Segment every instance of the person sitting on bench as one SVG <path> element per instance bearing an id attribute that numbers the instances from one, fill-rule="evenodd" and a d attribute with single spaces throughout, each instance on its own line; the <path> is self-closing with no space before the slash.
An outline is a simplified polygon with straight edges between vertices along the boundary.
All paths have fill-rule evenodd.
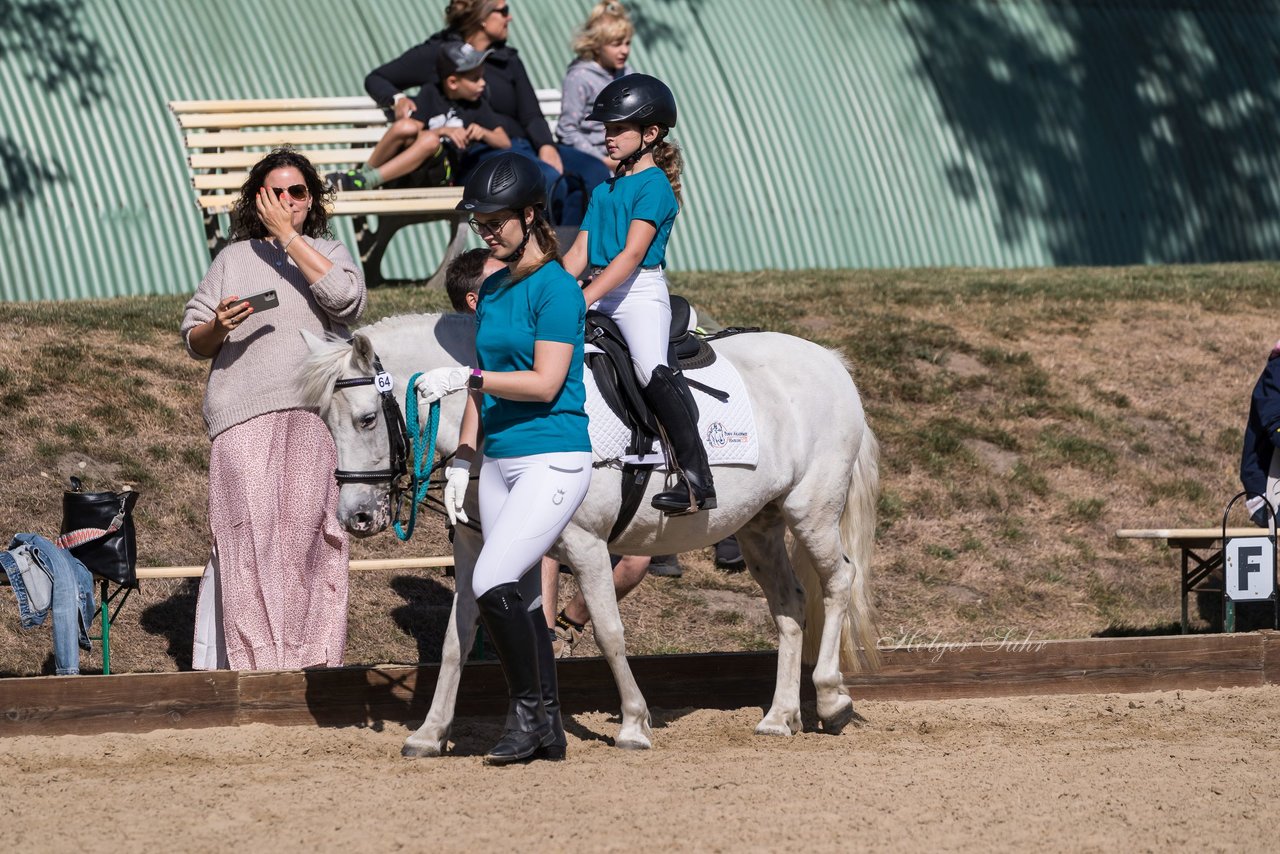
<path id="1" fill-rule="evenodd" d="M 397 118 L 375 147 L 366 166 L 360 170 L 330 173 L 326 178 L 338 190 L 373 189 L 418 172 L 412 186 L 433 186 L 450 184 L 460 160 L 481 150 L 510 149 L 511 141 L 485 96 L 484 63 L 492 50 L 477 50 L 465 42 L 448 42 L 436 51 L 437 88 L 445 108 L 430 116 L 432 101 L 424 99 L 422 108 L 405 99 L 396 104 Z M 405 102 L 414 108 L 411 114 L 400 116 Z"/>

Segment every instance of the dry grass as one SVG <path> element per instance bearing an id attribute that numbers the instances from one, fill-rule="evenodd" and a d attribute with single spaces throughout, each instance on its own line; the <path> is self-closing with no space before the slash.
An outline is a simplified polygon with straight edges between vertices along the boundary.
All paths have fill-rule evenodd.
<path id="1" fill-rule="evenodd" d="M 1178 614 L 1174 557 L 1158 546 L 1115 540 L 1117 527 L 1218 524 L 1222 506 L 1237 490 L 1239 439 L 1253 382 L 1277 330 L 1270 318 L 1280 300 L 1272 264 L 1209 267 L 1039 270 L 699 274 L 676 277 L 679 289 L 723 323 L 759 325 L 840 347 L 850 356 L 874 426 L 883 442 L 883 488 L 875 586 L 884 635 L 961 641 L 1011 632 L 1049 638 L 1170 630 Z M 130 482 L 144 493 L 137 514 L 144 565 L 195 564 L 205 560 L 205 471 L 209 446 L 198 414 L 205 370 L 184 355 L 175 336 L 183 300 L 152 298 L 93 303 L 0 305 L 0 470 L 5 478 L 0 530 L 54 532 L 59 521 L 61 484 L 74 472 L 101 488 Z M 686 555 L 684 579 L 649 579 L 622 607 L 633 652 L 758 648 L 773 641 L 757 590 L 746 576 L 724 576 L 701 554 Z M 427 572 L 354 575 L 352 580 L 349 662 L 431 660 L 436 654 L 452 588 L 448 578 Z M 112 658 L 116 670 L 163 670 L 189 666 L 194 595 L 191 582 L 147 582 L 120 613 Z M 36 673 L 50 665 L 46 631 L 21 632 L 9 595 L 1 593 L 0 673 Z M 354 558 L 441 553 L 447 549 L 439 523 L 429 519 L 409 546 L 387 535 L 353 544 Z M 375 291 L 370 317 L 441 308 L 444 297 L 418 287 Z"/>

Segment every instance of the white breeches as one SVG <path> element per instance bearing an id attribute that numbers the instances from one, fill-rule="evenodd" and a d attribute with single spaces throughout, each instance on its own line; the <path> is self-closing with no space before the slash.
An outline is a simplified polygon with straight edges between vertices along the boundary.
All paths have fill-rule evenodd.
<path id="1" fill-rule="evenodd" d="M 496 459 L 485 456 L 479 474 L 479 499 L 483 545 L 475 565 L 472 583 L 474 593 L 478 597 L 497 585 L 516 581 L 538 562 L 562 532 L 585 497 L 590 484 L 592 455 L 586 451 L 539 454 L 521 457 Z"/>
<path id="2" fill-rule="evenodd" d="M 647 385 L 655 367 L 667 364 L 671 319 L 670 297 L 664 273 L 661 268 L 639 268 L 634 274 L 590 307 L 611 317 L 620 329 L 629 347 L 636 375 L 642 387 Z"/>

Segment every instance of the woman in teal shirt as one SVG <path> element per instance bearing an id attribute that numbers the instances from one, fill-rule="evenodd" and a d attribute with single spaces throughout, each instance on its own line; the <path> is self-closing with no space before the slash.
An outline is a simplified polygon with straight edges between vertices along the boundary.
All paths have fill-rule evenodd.
<path id="1" fill-rule="evenodd" d="M 472 582 L 482 620 L 502 662 L 510 697 L 509 729 L 484 758 L 488 764 L 508 764 L 534 758 L 564 759 L 566 741 L 560 716 L 550 636 L 538 618 L 536 626 L 517 584 L 558 538 L 587 493 L 591 474 L 591 452 L 582 373 L 585 304 L 576 280 L 560 266 L 556 238 L 544 215 L 545 186 L 536 163 L 517 154 L 502 154 L 484 162 L 467 179 L 459 209 L 472 213 L 471 225 L 507 269 L 493 274 L 482 285 L 476 316 L 477 368 L 442 368 L 425 373 L 416 386 L 422 404 L 469 386 L 455 462 L 446 469 L 445 505 L 451 519 L 466 519 L 462 506 L 477 448 L 483 437 L 484 451 L 478 477 L 483 546 L 475 566 Z"/>

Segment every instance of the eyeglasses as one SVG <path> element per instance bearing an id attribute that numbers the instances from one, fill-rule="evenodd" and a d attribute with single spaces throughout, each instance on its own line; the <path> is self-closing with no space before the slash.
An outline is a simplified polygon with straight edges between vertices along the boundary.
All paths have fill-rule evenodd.
<path id="1" fill-rule="evenodd" d="M 499 221 L 487 221 L 483 222 L 474 219 L 470 219 L 468 224 L 474 233 L 482 236 L 487 233 L 495 236 L 515 217 L 509 217 Z"/>
<path id="2" fill-rule="evenodd" d="M 495 9 L 490 13 L 492 14 L 494 13 L 499 14 L 507 18 L 511 17 L 510 7 L 509 4 Z"/>
<path id="3" fill-rule="evenodd" d="M 278 200 L 287 190 L 292 199 L 299 201 L 305 201 L 309 196 L 309 190 L 305 184 L 300 183 L 291 185 L 286 188 L 276 187 L 270 188 Z"/>

